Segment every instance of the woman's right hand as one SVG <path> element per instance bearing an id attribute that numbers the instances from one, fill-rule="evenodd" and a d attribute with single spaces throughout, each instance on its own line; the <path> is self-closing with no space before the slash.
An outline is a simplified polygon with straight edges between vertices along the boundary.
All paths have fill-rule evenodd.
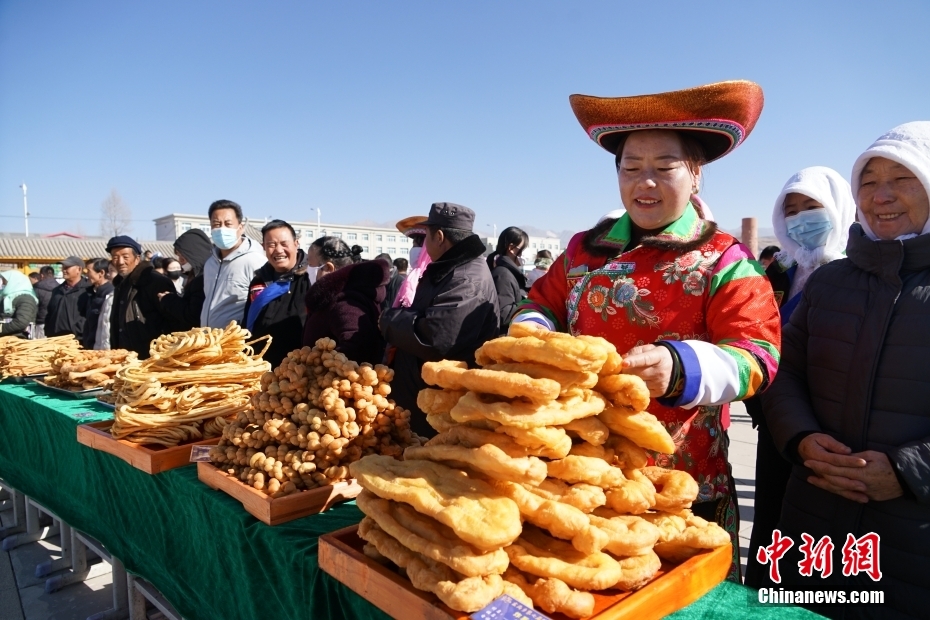
<path id="1" fill-rule="evenodd" d="M 865 459 L 851 455 L 852 449 L 825 433 L 814 433 L 804 438 L 798 445 L 798 452 L 805 466 L 814 471 L 818 475 L 808 477 L 807 481 L 813 485 L 859 503 L 865 503 L 870 500 L 866 493 L 867 487 L 863 482 L 843 475 L 843 468 L 858 469 L 866 467 L 867 463 Z"/>

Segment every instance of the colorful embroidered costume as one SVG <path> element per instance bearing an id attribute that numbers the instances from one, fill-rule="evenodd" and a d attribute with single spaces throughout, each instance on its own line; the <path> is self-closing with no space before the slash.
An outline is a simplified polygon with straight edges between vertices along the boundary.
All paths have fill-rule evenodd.
<path id="1" fill-rule="evenodd" d="M 778 308 L 760 265 L 752 258 L 747 248 L 709 222 L 701 219 L 690 205 L 682 217 L 655 237 L 647 238 L 635 248 L 626 249 L 631 236 L 631 219 L 625 214 L 595 242 L 598 247 L 616 249 L 616 258 L 592 256 L 582 248 L 583 232 L 576 235 L 545 276 L 537 281 L 514 321 L 535 320 L 554 330 L 606 337 L 622 353 L 636 346 L 664 340 L 673 347 L 680 360 L 684 378 L 679 398 L 653 400 L 648 410 L 666 426 L 677 445 L 675 455 L 652 454 L 651 464 L 688 471 L 700 485 L 699 503 L 734 495 L 727 456 L 727 441 L 720 421 L 721 404 L 747 398 L 766 388 L 775 375 L 779 358 L 780 328 Z"/>

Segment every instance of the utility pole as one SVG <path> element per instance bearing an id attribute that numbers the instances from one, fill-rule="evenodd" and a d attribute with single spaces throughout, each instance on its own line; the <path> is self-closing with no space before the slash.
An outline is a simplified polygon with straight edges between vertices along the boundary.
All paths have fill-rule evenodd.
<path id="1" fill-rule="evenodd" d="M 312 208 L 316 211 L 317 217 L 317 236 L 322 236 L 321 221 L 321 212 L 320 208 Z"/>
<path id="2" fill-rule="evenodd" d="M 27 187 L 24 181 L 20 186 L 23 192 L 24 210 L 25 235 L 27 238 L 29 234 L 28 223 L 28 217 L 29 215 L 27 201 Z"/>

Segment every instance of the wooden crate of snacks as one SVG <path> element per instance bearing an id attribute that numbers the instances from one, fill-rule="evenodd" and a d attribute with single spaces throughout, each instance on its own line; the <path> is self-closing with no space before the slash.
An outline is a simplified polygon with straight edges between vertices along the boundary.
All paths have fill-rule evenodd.
<path id="1" fill-rule="evenodd" d="M 196 445 L 216 445 L 221 437 L 216 437 L 169 447 L 149 444 L 140 444 L 125 440 L 114 438 L 110 431 L 113 421 L 104 421 L 80 425 L 77 428 L 77 438 L 78 442 L 89 447 L 112 455 L 149 474 L 155 474 L 189 464 L 192 447 Z"/>
<path id="2" fill-rule="evenodd" d="M 366 542 L 357 536 L 358 526 L 353 526 L 319 537 L 319 564 L 321 569 L 394 618 L 421 618 L 431 620 L 467 620 L 469 614 L 453 610 L 442 603 L 434 595 L 413 588 L 410 581 L 398 573 L 395 566 L 382 564 L 366 556 L 362 550 Z M 659 619 L 696 601 L 725 579 L 732 560 L 732 547 L 724 546 L 698 555 L 678 565 L 664 564 L 661 571 L 645 587 L 633 592 L 611 590 L 595 593 L 595 613 L 589 618 L 599 620 L 646 620 Z M 547 615 L 555 620 L 567 620 L 565 616 L 557 613 Z"/>
<path id="3" fill-rule="evenodd" d="M 242 503 L 245 510 L 267 525 L 276 525 L 306 516 L 323 512 L 335 504 L 353 499 L 360 493 L 361 487 L 352 479 L 312 489 L 299 491 L 275 498 L 255 489 L 223 471 L 211 463 L 198 462 L 198 478 L 213 489 L 225 492 Z"/>

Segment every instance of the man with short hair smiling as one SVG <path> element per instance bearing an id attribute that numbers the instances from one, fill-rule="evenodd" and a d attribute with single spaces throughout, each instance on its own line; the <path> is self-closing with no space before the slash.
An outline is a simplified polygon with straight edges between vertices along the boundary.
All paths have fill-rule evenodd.
<path id="1" fill-rule="evenodd" d="M 64 336 L 72 333 L 79 341 L 83 333 L 84 319 L 79 313 L 78 302 L 84 291 L 91 284 L 83 277 L 84 261 L 80 257 L 72 256 L 62 261 L 62 273 L 64 281 L 53 289 L 48 303 L 44 333 L 48 337 Z"/>
<path id="2" fill-rule="evenodd" d="M 174 291 L 174 285 L 169 278 L 154 271 L 150 263 L 142 261 L 140 244 L 130 237 L 121 235 L 109 239 L 106 249 L 111 258 L 111 265 L 118 274 L 113 280 L 114 291 L 110 319 L 110 348 L 115 349 L 127 349 L 136 352 L 140 359 L 148 359 L 151 340 L 174 330 L 175 326 L 170 316 L 162 313 L 158 293 Z"/>
<path id="3" fill-rule="evenodd" d="M 242 208 L 235 202 L 228 200 L 218 200 L 211 204 L 208 210 L 214 249 L 204 266 L 204 286 L 205 300 L 201 313 L 200 323 L 202 327 L 225 328 L 233 319 L 241 323 L 251 281 L 256 271 L 263 267 L 266 261 L 265 253 L 260 244 L 244 236 L 244 222 Z"/>

